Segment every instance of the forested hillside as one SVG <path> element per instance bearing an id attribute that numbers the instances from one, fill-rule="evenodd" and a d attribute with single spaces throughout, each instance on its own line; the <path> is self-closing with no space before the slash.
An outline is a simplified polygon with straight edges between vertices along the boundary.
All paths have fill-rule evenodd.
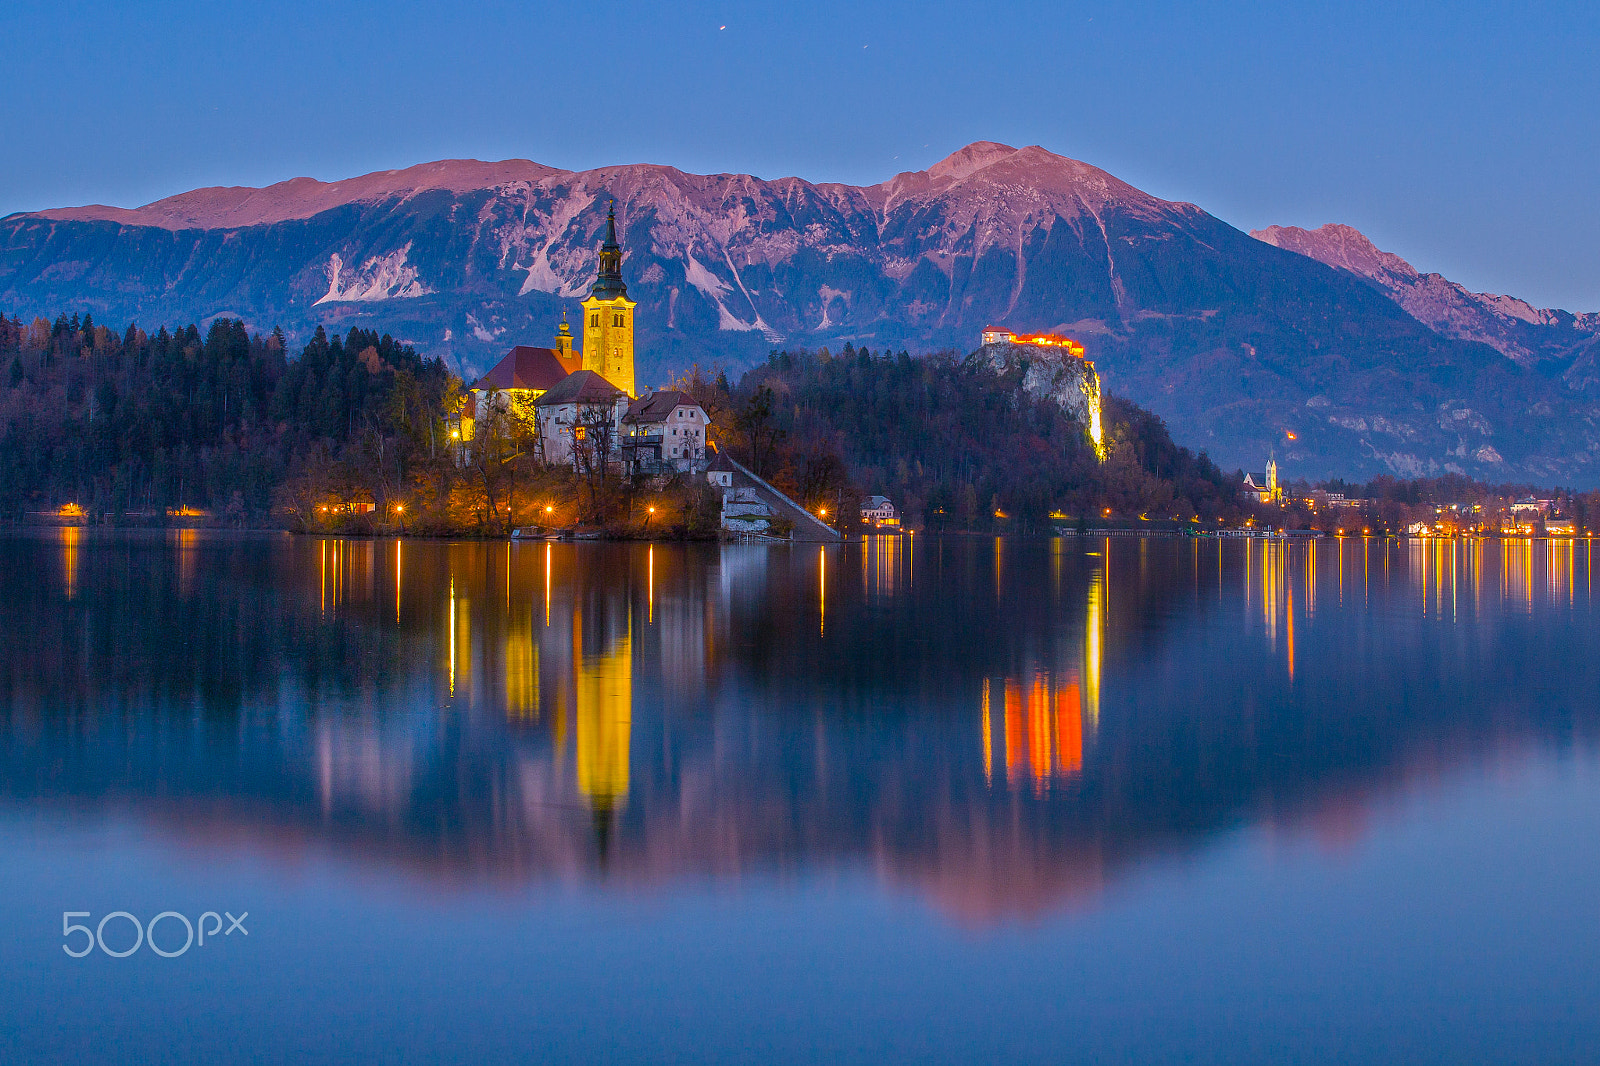
<path id="1" fill-rule="evenodd" d="M 399 485 L 414 467 L 439 457 L 440 414 L 454 381 L 438 360 L 425 360 L 410 348 L 358 328 L 330 339 L 321 330 L 291 359 L 280 334 L 250 336 L 239 320 L 217 319 L 203 336 L 195 325 L 148 334 L 135 325 L 113 330 L 85 316 L 23 322 L 0 317 L 0 513 L 13 517 L 74 502 L 92 516 L 163 515 L 169 510 L 205 509 L 239 522 L 267 522 L 275 490 L 290 473 L 318 458 L 337 454 L 374 481 Z"/>
<path id="2" fill-rule="evenodd" d="M 713 421 L 731 427 L 736 449 L 811 506 L 838 505 L 850 491 L 888 494 L 904 511 L 924 515 L 929 528 L 1034 530 L 1069 517 L 1114 515 L 1211 519 L 1239 514 L 1233 483 L 1209 459 L 1175 445 L 1161 419 L 1124 400 L 1108 398 L 1104 413 L 1107 461 L 1099 462 L 1082 425 L 1053 403 L 1023 391 L 1020 370 L 1000 374 L 978 359 L 945 352 L 921 358 L 847 346 L 838 357 L 826 352 L 778 352 L 743 377 L 737 390 L 691 382 L 691 387 L 712 410 Z"/>

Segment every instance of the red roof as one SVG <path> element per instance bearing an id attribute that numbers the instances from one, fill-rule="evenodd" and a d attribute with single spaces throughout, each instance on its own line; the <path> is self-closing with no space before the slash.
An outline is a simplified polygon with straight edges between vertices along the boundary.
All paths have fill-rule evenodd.
<path id="1" fill-rule="evenodd" d="M 698 403 L 687 393 L 677 390 L 661 390 L 638 398 L 631 403 L 624 417 L 624 421 L 630 423 L 657 423 L 667 421 L 673 411 L 680 406 L 699 407 Z"/>
<path id="2" fill-rule="evenodd" d="M 534 402 L 540 407 L 572 403 L 582 404 L 611 403 L 625 394 L 597 373 L 589 370 L 581 370 L 562 379 L 560 383 L 545 393 Z"/>
<path id="3" fill-rule="evenodd" d="M 564 363 L 555 349 L 519 345 L 515 347 L 474 385 L 474 389 L 521 389 L 547 391 L 569 375 L 571 371 Z"/>

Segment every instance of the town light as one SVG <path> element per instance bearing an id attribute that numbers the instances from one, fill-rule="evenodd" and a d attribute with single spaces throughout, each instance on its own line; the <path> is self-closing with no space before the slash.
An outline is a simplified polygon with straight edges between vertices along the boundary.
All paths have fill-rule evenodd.
<path id="1" fill-rule="evenodd" d="M 553 513 L 553 506 L 547 505 L 545 508 L 545 512 L 548 514 Z"/>
<path id="2" fill-rule="evenodd" d="M 1112 510 L 1109 508 L 1103 509 L 1103 516 L 1108 517 L 1112 514 Z"/>
<path id="3" fill-rule="evenodd" d="M 394 510 L 397 512 L 403 512 L 404 508 L 403 504 L 397 503 L 394 506 Z"/>
<path id="4" fill-rule="evenodd" d="M 649 506 L 647 511 L 651 514 L 655 514 L 656 508 L 653 506 Z"/>
<path id="5" fill-rule="evenodd" d="M 825 517 L 827 513 L 826 507 L 821 507 L 823 508 L 819 508 L 819 516 Z"/>
<path id="6" fill-rule="evenodd" d="M 460 435 L 460 430 L 452 430 L 451 435 L 452 439 L 459 439 Z"/>

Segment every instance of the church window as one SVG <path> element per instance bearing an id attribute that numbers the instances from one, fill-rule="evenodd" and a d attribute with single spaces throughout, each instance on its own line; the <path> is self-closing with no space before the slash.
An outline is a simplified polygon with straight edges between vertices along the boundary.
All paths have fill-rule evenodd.
<path id="1" fill-rule="evenodd" d="M 598 328 L 600 316 L 596 313 L 591 315 L 590 320 L 590 324 L 591 328 Z"/>

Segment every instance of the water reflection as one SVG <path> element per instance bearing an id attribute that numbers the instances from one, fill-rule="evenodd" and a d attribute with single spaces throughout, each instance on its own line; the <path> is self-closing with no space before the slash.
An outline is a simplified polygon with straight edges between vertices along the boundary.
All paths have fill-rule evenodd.
<path id="1" fill-rule="evenodd" d="M 448 880 L 603 880 L 650 887 L 685 877 L 859 866 L 969 922 L 1043 913 L 1096 895 L 1148 857 L 1194 848 L 1245 820 L 1287 827 L 1361 826 L 1361 810 L 1456 767 L 1526 744 L 1589 744 L 1595 732 L 1592 589 L 1588 543 L 1387 542 L 1356 537 L 1316 544 L 879 538 L 830 548 L 441 543 L 268 537 L 107 535 L 77 531 L 10 538 L 0 563 L 0 622 L 16 638 L 0 659 L 0 768 L 8 801 L 131 813 L 174 833 L 212 833 L 220 817 L 241 840 L 310 839 L 351 860 Z"/>

